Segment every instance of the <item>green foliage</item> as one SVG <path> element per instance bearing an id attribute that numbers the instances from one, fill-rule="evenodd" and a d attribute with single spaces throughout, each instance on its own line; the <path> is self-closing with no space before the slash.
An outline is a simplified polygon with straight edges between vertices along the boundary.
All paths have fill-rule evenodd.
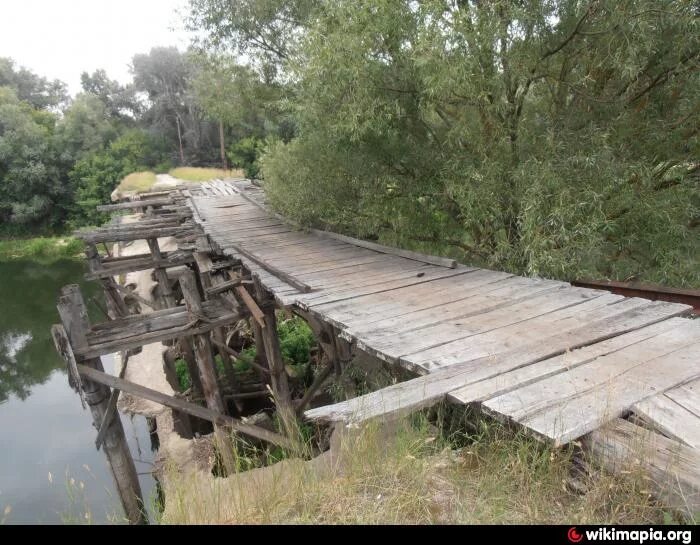
<path id="1" fill-rule="evenodd" d="M 96 206 L 110 201 L 111 194 L 125 177 L 134 172 L 147 170 L 149 166 L 161 162 L 164 153 L 162 142 L 143 130 L 133 129 L 125 132 L 102 151 L 88 155 L 76 163 L 69 175 L 72 184 L 75 189 L 75 204 L 72 216 L 74 225 L 98 224 L 104 221 L 105 216 L 95 210 Z"/>
<path id="2" fill-rule="evenodd" d="M 178 380 L 179 385 L 182 391 L 185 391 L 191 387 L 191 380 L 188 369 L 186 361 L 183 359 L 177 359 L 175 362 L 175 367 L 176 373 Z"/>
<path id="3" fill-rule="evenodd" d="M 83 244 L 80 240 L 70 237 L 37 237 L 28 239 L 14 239 L 0 240 L 0 261 L 20 260 L 27 259 L 44 263 L 62 259 L 67 259 L 74 258 L 82 255 L 83 248 Z"/>
<path id="4" fill-rule="evenodd" d="M 207 120 L 191 89 L 191 81 L 195 75 L 195 66 L 190 55 L 179 51 L 174 47 L 155 47 L 148 53 L 135 55 L 132 62 L 134 78 L 133 90 L 146 96 L 145 108 L 140 118 L 140 125 L 162 136 L 168 144 L 171 161 L 177 159 L 178 164 L 211 164 L 216 160 L 218 151 L 218 126 Z"/>
<path id="5" fill-rule="evenodd" d="M 284 65 L 294 88 L 292 109 L 299 128 L 296 141 L 270 144 L 260 162 L 268 193 L 275 208 L 307 225 L 325 224 L 339 231 L 423 251 L 440 252 L 473 264 L 525 274 L 568 279 L 583 276 L 648 279 L 677 285 L 700 286 L 700 166 L 697 162 L 700 88 L 698 18 L 691 4 L 678 0 L 666 1 L 662 10 L 654 0 L 603 1 L 585 5 L 573 0 L 522 2 L 450 3 L 435 0 L 417 3 L 348 1 L 326 3 L 305 25 L 297 54 Z"/>
<path id="6" fill-rule="evenodd" d="M 57 226 L 63 218 L 61 206 L 69 200 L 69 192 L 64 183 L 57 162 L 53 138 L 55 116 L 47 112 L 34 110 L 31 105 L 20 100 L 10 87 L 0 87 L 0 224 L 12 224 L 28 228 Z"/>
<path id="7" fill-rule="evenodd" d="M 295 316 L 291 318 L 279 320 L 277 329 L 279 338 L 282 355 L 286 363 L 293 365 L 307 364 L 309 362 L 310 350 L 315 343 L 313 333 L 307 323 L 301 318 Z"/>
<path id="8" fill-rule="evenodd" d="M 60 157 L 62 162 L 69 165 L 91 153 L 97 152 L 101 150 L 118 136 L 119 131 L 117 123 L 108 117 L 105 105 L 101 102 L 97 96 L 89 94 L 79 94 L 65 112 L 63 117 L 57 125 L 56 132 Z"/>
<path id="9" fill-rule="evenodd" d="M 22 67 L 17 67 L 12 59 L 0 57 L 0 87 L 7 87 L 13 90 L 19 100 L 28 104 L 34 109 L 41 110 L 57 109 L 67 102 L 68 98 L 65 84 L 58 80 L 49 81 Z"/>
<path id="10" fill-rule="evenodd" d="M 257 351 L 255 346 L 251 346 L 242 350 L 239 355 L 234 365 L 234 369 L 238 372 L 246 372 L 252 369 L 251 362 L 255 361 L 257 355 Z"/>
<path id="11" fill-rule="evenodd" d="M 252 179 L 258 178 L 259 170 L 258 158 L 262 149 L 262 144 L 261 140 L 252 136 L 240 140 L 231 146 L 227 154 L 232 166 L 243 169 L 246 177 Z"/>

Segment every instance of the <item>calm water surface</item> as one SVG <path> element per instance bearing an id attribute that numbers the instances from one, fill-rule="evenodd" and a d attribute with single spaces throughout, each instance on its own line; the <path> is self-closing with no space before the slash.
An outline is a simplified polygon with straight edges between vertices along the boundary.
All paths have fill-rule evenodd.
<path id="1" fill-rule="evenodd" d="M 98 295 L 95 284 L 83 282 L 84 264 L 66 260 L 47 265 L 26 261 L 0 263 L 0 523 L 103 522 L 121 520 L 122 512 L 103 453 L 94 448 L 95 432 L 89 410 L 83 410 L 78 396 L 69 388 L 64 364 L 54 350 L 50 334 L 51 324 L 59 322 L 55 305 L 61 286 L 79 283 L 86 298 Z M 152 503 L 155 493 L 155 483 L 151 475 L 153 455 L 145 419 L 138 417 L 134 419 L 121 415 L 128 441 L 139 473 L 146 503 Z M 98 310 L 92 305 L 89 314 L 94 321 L 102 321 Z M 106 372 L 113 372 L 113 360 L 109 357 L 103 359 Z"/>

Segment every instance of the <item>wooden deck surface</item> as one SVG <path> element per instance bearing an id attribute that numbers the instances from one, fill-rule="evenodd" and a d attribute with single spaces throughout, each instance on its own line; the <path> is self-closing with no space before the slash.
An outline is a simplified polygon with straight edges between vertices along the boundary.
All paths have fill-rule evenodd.
<path id="1" fill-rule="evenodd" d="M 362 350 L 385 361 L 414 371 L 419 377 L 349 401 L 306 411 L 305 416 L 313 420 L 356 422 L 379 416 L 389 418 L 446 399 L 455 403 L 476 404 L 497 418 L 517 423 L 559 445 L 576 439 L 631 413 L 664 434 L 694 449 L 700 448 L 700 321 L 679 317 L 691 312 L 689 306 L 610 294 L 605 291 L 573 287 L 564 282 L 523 277 L 432 259 L 413 254 L 397 255 L 325 234 L 299 230 L 265 208 L 263 191 L 250 184 L 214 182 L 187 193 L 194 220 L 224 253 L 242 261 L 284 306 L 295 306 L 338 328 L 343 336 Z"/>

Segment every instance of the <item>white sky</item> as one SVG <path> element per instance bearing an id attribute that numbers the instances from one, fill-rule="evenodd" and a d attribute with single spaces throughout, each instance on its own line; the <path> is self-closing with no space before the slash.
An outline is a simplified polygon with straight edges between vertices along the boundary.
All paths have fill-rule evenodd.
<path id="1" fill-rule="evenodd" d="M 147 52 L 154 46 L 176 46 L 183 51 L 189 43 L 189 36 L 183 27 L 181 15 L 187 6 L 187 0 L 0 0 L 0 57 L 10 57 L 39 75 L 53 79 L 57 78 L 67 83 L 72 95 L 80 91 L 80 74 L 84 71 L 90 72 L 103 67 L 110 77 L 124 83 L 131 80 L 128 66 L 134 54 Z"/>

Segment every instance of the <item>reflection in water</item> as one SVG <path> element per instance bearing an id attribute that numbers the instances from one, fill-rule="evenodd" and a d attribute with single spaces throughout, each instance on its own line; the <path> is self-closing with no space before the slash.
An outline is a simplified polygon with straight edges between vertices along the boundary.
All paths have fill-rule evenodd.
<path id="1" fill-rule="evenodd" d="M 27 333 L 17 333 L 9 332 L 0 337 L 0 358 L 6 356 L 11 362 L 16 363 L 16 354 L 20 351 L 27 345 L 32 338 L 31 334 Z"/>
<path id="2" fill-rule="evenodd" d="M 29 394 L 27 388 L 24 384 L 21 375 L 21 368 L 17 364 L 17 354 L 31 341 L 32 337 L 30 333 L 23 333 L 5 332 L 0 335 L 0 404 L 7 400 L 8 391 L 11 391 L 21 399 L 25 399 Z"/>
<path id="3" fill-rule="evenodd" d="M 8 523 L 55 522 L 104 522 L 121 518 L 121 509 L 103 453 L 94 448 L 95 432 L 89 411 L 83 411 L 78 396 L 69 388 L 64 364 L 55 351 L 50 334 L 51 324 L 59 322 L 55 305 L 61 286 L 72 283 L 80 283 L 87 302 L 96 294 L 96 285 L 82 282 L 83 264 L 70 261 L 62 261 L 51 265 L 22 262 L 0 263 L 0 422 L 0 453 L 0 519 Z M 141 450 L 138 445 L 149 445 L 148 430 L 144 418 L 122 417 L 128 441 L 135 458 L 146 502 L 156 493 L 150 473 L 153 459 L 150 449 Z M 105 357 L 103 363 L 107 372 L 113 372 L 113 358 Z M 100 313 L 91 307 L 90 316 L 99 317 Z"/>

